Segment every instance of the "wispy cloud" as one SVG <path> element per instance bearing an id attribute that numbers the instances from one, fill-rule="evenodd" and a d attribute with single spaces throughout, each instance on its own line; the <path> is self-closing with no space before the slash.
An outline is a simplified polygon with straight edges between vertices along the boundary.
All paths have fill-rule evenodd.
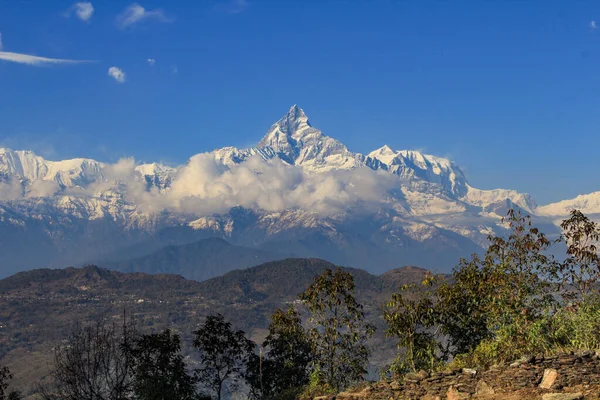
<path id="1" fill-rule="evenodd" d="M 120 14 L 116 17 L 116 24 L 119 29 L 125 29 L 143 21 L 148 21 L 152 20 L 158 22 L 166 23 L 175 21 L 172 17 L 167 16 L 162 9 L 147 10 L 137 2 L 128 7 Z"/>
<path id="2" fill-rule="evenodd" d="M 70 7 L 65 13 L 65 16 L 69 17 L 74 13 L 79 19 L 85 22 L 89 22 L 94 12 L 94 8 L 91 2 L 77 2 Z"/>
<path id="3" fill-rule="evenodd" d="M 3 49 L 2 35 L 0 32 L 0 51 L 4 50 Z"/>
<path id="4" fill-rule="evenodd" d="M 147 59 L 147 63 L 151 66 L 154 66 L 156 61 L 156 60 L 152 58 L 148 58 L 150 59 Z"/>
<path id="5" fill-rule="evenodd" d="M 592 20 L 591 22 L 590 20 L 589 27 L 594 30 L 598 28 L 597 23 L 595 20 Z"/>
<path id="6" fill-rule="evenodd" d="M 172 65 L 174 66 L 171 66 L 171 73 L 175 75 L 176 74 L 178 73 L 178 67 L 176 65 Z"/>
<path id="7" fill-rule="evenodd" d="M 0 60 L 29 65 L 35 66 L 39 66 L 53 64 L 77 64 L 95 62 L 87 60 L 82 60 L 60 59 L 43 57 L 19 53 L 9 52 L 0 51 Z"/>
<path id="8" fill-rule="evenodd" d="M 244 12 L 249 6 L 248 0 L 229 0 L 222 2 L 214 6 L 216 10 L 232 14 L 238 14 Z"/>
<path id="9" fill-rule="evenodd" d="M 120 68 L 116 67 L 112 66 L 114 67 L 110 67 L 108 71 L 108 75 L 112 77 L 119 83 L 124 83 L 126 79 L 126 75 Z"/>

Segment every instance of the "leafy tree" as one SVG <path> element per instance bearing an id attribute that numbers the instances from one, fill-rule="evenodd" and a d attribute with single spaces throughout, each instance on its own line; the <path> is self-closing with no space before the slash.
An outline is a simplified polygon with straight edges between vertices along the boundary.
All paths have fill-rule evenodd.
<path id="1" fill-rule="evenodd" d="M 221 314 L 208 316 L 200 328 L 194 332 L 195 336 L 194 345 L 200 353 L 201 367 L 195 370 L 195 375 L 201 383 L 214 392 L 218 400 L 222 398 L 224 390 L 224 385 L 227 381 L 229 389 L 235 388 L 244 374 L 244 371 L 249 359 L 253 353 L 255 347 L 255 343 L 245 337 L 245 332 L 240 330 L 234 331 L 231 326 Z"/>
<path id="2" fill-rule="evenodd" d="M 500 237 L 490 237 L 491 244 L 486 253 L 483 269 L 487 284 L 495 289 L 487 292 L 488 298 L 487 310 L 490 316 L 488 322 L 493 324 L 492 328 L 495 329 L 502 325 L 515 325 L 518 335 L 522 336 L 526 328 L 551 301 L 549 280 L 557 267 L 554 261 L 546 252 L 552 243 L 547 239 L 545 235 L 532 225 L 531 217 L 527 216 L 523 217 L 520 213 L 510 209 L 506 221 L 511 232 L 507 239 Z"/>
<path id="3" fill-rule="evenodd" d="M 187 373 L 185 361 L 180 352 L 181 348 L 180 337 L 167 329 L 163 333 L 143 335 L 133 340 L 128 351 L 134 361 L 133 374 L 133 390 L 137 399 L 144 400 L 190 400 L 196 398 L 195 379 Z"/>
<path id="4" fill-rule="evenodd" d="M 300 315 L 291 305 L 286 311 L 278 309 L 272 315 L 268 335 L 263 343 L 263 348 L 268 349 L 265 357 L 254 355 L 249 363 L 247 379 L 251 386 L 254 397 L 265 399 L 283 399 L 290 395 L 291 398 L 309 382 L 309 367 L 313 358 L 308 335 L 303 327 Z"/>
<path id="5" fill-rule="evenodd" d="M 595 284 L 600 278 L 600 259 L 597 245 L 600 239 L 600 227 L 581 212 L 577 210 L 572 210 L 570 216 L 570 218 L 562 222 L 563 236 L 567 245 L 567 258 L 561 263 L 558 275 L 562 280 L 562 284 L 575 288 L 582 302 L 586 302 L 587 298 L 593 290 Z M 569 290 L 564 293 L 569 297 Z"/>
<path id="6" fill-rule="evenodd" d="M 388 325 L 385 336 L 397 338 L 397 347 L 402 350 L 391 367 L 391 372 L 398 376 L 409 371 L 415 372 L 421 369 L 433 370 L 438 362 L 438 344 L 434 328 L 439 322 L 438 314 L 433 299 L 433 294 L 430 289 L 434 285 L 436 278 L 428 273 L 420 285 L 403 285 L 400 290 L 392 295 L 392 299 L 385 307 L 383 313 L 384 318 Z"/>
<path id="7" fill-rule="evenodd" d="M 125 323 L 121 328 L 99 321 L 93 325 L 77 329 L 69 338 L 66 345 L 57 348 L 51 376 L 53 381 L 52 386 L 40 388 L 42 399 L 81 400 L 125 400 L 131 398 L 132 390 L 132 384 L 133 360 L 127 353 L 126 349 L 134 334 L 133 324 Z"/>
<path id="8" fill-rule="evenodd" d="M 312 325 L 309 331 L 309 336 L 313 349 L 315 369 L 319 371 L 323 383 L 330 388 L 338 391 L 346 387 L 351 383 L 362 379 L 365 373 L 370 352 L 367 346 L 366 342 L 374 333 L 376 327 L 364 322 L 365 316 L 362 305 L 357 302 L 354 296 L 355 286 L 353 276 L 339 268 L 335 270 L 327 269 L 321 275 L 316 277 L 308 289 L 299 296 L 310 312 L 310 321 Z"/>
<path id="9" fill-rule="evenodd" d="M 480 342 L 492 336 L 488 320 L 488 309 L 496 287 L 490 284 L 492 269 L 486 268 L 484 263 L 478 255 L 474 254 L 470 260 L 462 259 L 457 267 L 453 271 L 452 283 L 443 283 L 438 289 L 436 294 L 439 300 L 437 306 L 441 327 L 441 332 L 448 336 L 448 343 L 444 351 L 446 355 L 450 354 L 454 355 L 468 353 L 474 350 Z"/>
<path id="10" fill-rule="evenodd" d="M 453 286 L 443 285 L 438 291 L 440 316 L 442 324 L 442 332 L 449 335 L 454 355 L 474 350 L 481 341 L 502 337 L 512 344 L 511 348 L 531 348 L 532 344 L 529 334 L 534 324 L 544 315 L 549 312 L 549 307 L 553 304 L 550 281 L 556 274 L 557 264 L 552 257 L 546 254 L 552 242 L 532 224 L 531 218 L 511 209 L 503 220 L 507 225 L 510 232 L 507 238 L 489 236 L 490 244 L 483 259 L 475 255 L 468 261 L 464 259 L 454 271 L 454 282 Z"/>

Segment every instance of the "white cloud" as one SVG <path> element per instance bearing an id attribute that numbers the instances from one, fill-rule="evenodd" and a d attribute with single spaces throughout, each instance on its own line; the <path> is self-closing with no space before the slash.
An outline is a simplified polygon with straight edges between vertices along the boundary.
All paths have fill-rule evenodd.
<path id="1" fill-rule="evenodd" d="M 147 61 L 150 66 L 154 66 L 156 61 L 154 60 L 156 59 L 150 58 L 148 59 L 147 60 Z"/>
<path id="2" fill-rule="evenodd" d="M 115 183 L 126 189 L 127 200 L 138 205 L 143 212 L 160 212 L 164 210 L 202 216 L 225 212 L 235 206 L 276 212 L 288 209 L 300 209 L 309 210 L 325 215 L 332 215 L 344 211 L 358 204 L 365 210 L 370 205 L 380 205 L 390 189 L 398 185 L 397 180 L 390 174 L 377 172 L 365 167 L 347 171 L 334 171 L 318 174 L 305 173 L 300 167 L 286 165 L 278 160 L 265 161 L 259 156 L 252 157 L 243 163 L 230 168 L 215 160 L 214 154 L 204 153 L 192 157 L 185 166 L 181 167 L 174 178 L 170 189 L 161 193 L 155 188 L 148 191 L 145 182 L 135 168 L 134 159 L 124 159 L 113 165 L 107 167 L 103 173 L 106 178 L 104 182 L 90 188 L 90 195 L 96 195 L 100 192 L 114 187 Z"/>
<path id="3" fill-rule="evenodd" d="M 89 22 L 94 12 L 94 8 L 91 2 L 77 2 L 70 7 L 65 14 L 68 18 L 73 12 L 81 21 Z"/>
<path id="4" fill-rule="evenodd" d="M 9 181 L 5 182 L 0 181 L 0 200 L 5 201 L 11 201 L 21 199 L 23 194 L 23 189 L 21 184 L 19 180 L 13 177 Z"/>
<path id="5" fill-rule="evenodd" d="M 108 75 L 112 77 L 119 83 L 124 83 L 126 78 L 126 75 L 120 68 L 112 66 L 114 67 L 110 67 L 108 71 Z"/>
<path id="6" fill-rule="evenodd" d="M 61 187 L 57 182 L 45 180 L 38 179 L 33 181 L 28 189 L 26 196 L 27 198 L 51 197 L 60 191 Z"/>
<path id="7" fill-rule="evenodd" d="M 173 18 L 167 16 L 162 9 L 147 10 L 138 3 L 134 3 L 128 7 L 120 14 L 116 17 L 116 24 L 119 29 L 124 29 L 146 20 L 152 20 L 165 23 L 168 22 L 173 22 Z"/>
<path id="8" fill-rule="evenodd" d="M 589 27 L 594 30 L 598 28 L 597 23 L 595 20 L 592 20 L 591 22 L 590 20 Z"/>
<path id="9" fill-rule="evenodd" d="M 0 60 L 35 66 L 39 66 L 49 64 L 76 64 L 92 62 L 94 61 L 84 60 L 58 59 L 52 58 L 42 57 L 19 53 L 8 52 L 0 51 Z"/>
<path id="10" fill-rule="evenodd" d="M 375 210 L 384 205 L 389 191 L 399 186 L 398 178 L 386 172 L 372 170 L 366 167 L 360 167 L 349 171 L 345 170 L 330 171 L 317 174 L 305 172 L 301 167 L 287 165 L 277 159 L 266 161 L 259 156 L 251 157 L 241 164 L 229 167 L 216 160 L 212 153 L 203 153 L 192 157 L 187 164 L 179 168 L 174 176 L 169 190 L 160 191 L 155 187 L 148 189 L 146 181 L 136 169 L 136 161 L 132 158 L 121 159 L 117 163 L 105 165 L 98 181 L 92 183 L 85 188 L 77 187 L 62 189 L 54 182 L 36 181 L 25 187 L 16 179 L 0 184 L 0 200 L 15 200 L 20 198 L 47 197 L 60 193 L 81 198 L 97 198 L 100 194 L 118 187 L 124 194 L 127 202 L 137 205 L 141 211 L 151 213 L 168 211 L 199 216 L 206 216 L 226 212 L 237 205 L 250 209 L 276 212 L 292 209 L 310 210 L 325 216 L 333 215 L 360 206 L 360 210 Z"/>

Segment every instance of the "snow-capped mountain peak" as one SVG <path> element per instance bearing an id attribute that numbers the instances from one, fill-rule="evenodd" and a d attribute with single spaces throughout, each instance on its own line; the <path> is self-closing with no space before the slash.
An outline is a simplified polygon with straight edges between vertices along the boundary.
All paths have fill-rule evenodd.
<path id="1" fill-rule="evenodd" d="M 398 154 L 398 152 L 392 149 L 386 144 L 380 148 L 369 153 L 367 157 L 375 158 L 384 163 L 385 164 L 390 164 L 393 160 Z"/>
<path id="2" fill-rule="evenodd" d="M 36 181 L 51 181 L 57 183 L 63 187 L 70 187 L 78 185 L 84 185 L 97 179 L 104 167 L 103 163 L 90 159 L 80 158 L 58 161 L 49 161 L 31 151 L 14 150 L 3 148 L 0 151 L 0 174 L 8 178 L 31 182 Z"/>
<path id="3" fill-rule="evenodd" d="M 576 209 L 579 210 L 585 214 L 600 214 L 600 191 L 591 193 L 580 195 L 572 199 L 561 201 L 543 206 L 537 208 L 536 212 L 541 215 L 550 216 L 558 216 L 563 217 L 568 216 L 571 211 Z"/>
<path id="4" fill-rule="evenodd" d="M 289 164 L 320 170 L 336 168 L 341 168 L 345 169 L 352 168 L 360 164 L 355 155 L 349 152 L 345 145 L 330 137 L 323 135 L 321 131 L 311 126 L 305 112 L 295 104 L 289 110 L 287 114 L 273 125 L 257 146 L 257 150 L 268 153 L 272 153 L 285 162 Z"/>

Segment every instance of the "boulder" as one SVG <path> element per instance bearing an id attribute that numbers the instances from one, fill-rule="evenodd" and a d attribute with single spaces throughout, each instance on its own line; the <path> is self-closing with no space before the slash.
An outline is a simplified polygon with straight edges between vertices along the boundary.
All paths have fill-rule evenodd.
<path id="1" fill-rule="evenodd" d="M 544 370 L 542 379 L 539 385 L 540 388 L 545 389 L 550 389 L 554 384 L 558 376 L 558 372 L 557 370 L 552 368 L 549 368 Z"/>

